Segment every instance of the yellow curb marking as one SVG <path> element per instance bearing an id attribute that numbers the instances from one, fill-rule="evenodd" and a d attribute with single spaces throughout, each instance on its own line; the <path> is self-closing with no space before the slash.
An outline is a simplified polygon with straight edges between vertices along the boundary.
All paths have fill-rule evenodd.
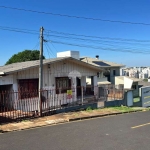
<path id="1" fill-rule="evenodd" d="M 147 124 L 143 124 L 136 126 L 130 127 L 133 129 L 141 127 L 148 125 L 150 125 L 150 123 L 145 123 Z"/>

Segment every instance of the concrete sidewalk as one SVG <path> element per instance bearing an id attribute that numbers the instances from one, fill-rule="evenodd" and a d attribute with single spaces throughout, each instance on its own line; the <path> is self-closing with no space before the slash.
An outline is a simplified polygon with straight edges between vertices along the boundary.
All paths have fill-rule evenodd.
<path id="1" fill-rule="evenodd" d="M 0 131 L 1 133 L 13 131 L 17 131 L 22 130 L 39 127 L 50 125 L 51 125 L 68 122 L 78 120 L 86 119 L 90 118 L 101 117 L 109 115 L 115 115 L 125 113 L 135 112 L 140 111 L 148 111 L 149 109 L 138 107 L 133 107 L 132 110 L 128 111 L 123 111 L 111 108 L 106 108 L 94 110 L 83 111 L 75 112 L 63 113 L 49 116 L 38 118 L 35 119 L 22 121 L 18 123 L 12 123 L 1 125 L 0 126 Z"/>

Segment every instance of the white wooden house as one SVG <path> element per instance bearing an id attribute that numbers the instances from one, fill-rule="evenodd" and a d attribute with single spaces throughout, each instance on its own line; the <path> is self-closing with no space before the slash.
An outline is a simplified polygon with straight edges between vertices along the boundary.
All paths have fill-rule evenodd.
<path id="1" fill-rule="evenodd" d="M 53 99 L 56 95 L 60 95 L 57 98 L 58 102 L 60 102 L 63 95 L 63 100 L 65 97 L 67 102 L 67 90 L 62 90 L 65 89 L 72 89 L 72 95 L 74 95 L 74 97 L 72 97 L 72 101 L 76 101 L 78 95 L 79 97 L 81 93 L 77 90 L 77 86 L 82 86 L 86 87 L 86 76 L 91 76 L 92 81 L 92 85 L 96 87 L 97 85 L 97 72 L 102 72 L 102 68 L 87 63 L 71 57 L 59 57 L 57 58 L 43 60 L 43 89 L 49 90 L 53 90 L 54 91 L 50 93 L 48 93 L 50 98 Z M 39 62 L 38 60 L 36 61 L 30 61 L 18 63 L 2 66 L 0 68 L 0 93 L 3 91 L 19 91 L 17 90 L 24 91 L 34 91 L 32 90 L 38 91 L 39 75 Z M 23 95 L 19 96 L 19 93 L 12 101 L 16 102 L 20 99 L 24 99 L 28 100 L 28 96 L 27 95 Z M 38 92 L 36 92 L 32 95 L 33 99 L 32 100 L 38 101 Z M 94 94 L 96 96 L 98 90 L 95 88 L 93 88 Z M 48 105 L 54 106 L 55 105 L 54 101 L 50 101 L 52 102 Z M 33 111 L 37 109 L 38 106 L 34 106 L 36 107 L 32 107 Z M 18 106 L 22 108 L 15 108 L 18 109 L 22 109 L 23 111 L 23 106 Z M 0 97 L 0 102 L 3 97 L 1 95 Z M 55 89 L 61 89 L 59 90 L 54 90 Z"/>

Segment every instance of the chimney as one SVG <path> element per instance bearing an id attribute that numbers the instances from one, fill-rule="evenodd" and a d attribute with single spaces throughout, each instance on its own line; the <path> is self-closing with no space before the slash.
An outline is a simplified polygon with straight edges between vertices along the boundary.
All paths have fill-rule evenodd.
<path id="1" fill-rule="evenodd" d="M 97 58 L 95 59 L 99 59 L 99 55 L 94 56 Z"/>

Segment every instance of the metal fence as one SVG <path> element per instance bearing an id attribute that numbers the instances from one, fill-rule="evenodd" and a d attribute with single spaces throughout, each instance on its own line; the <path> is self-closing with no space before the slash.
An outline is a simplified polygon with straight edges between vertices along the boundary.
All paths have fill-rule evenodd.
<path id="1" fill-rule="evenodd" d="M 93 103 L 93 102 L 97 101 L 97 95 L 98 87 L 93 87 L 89 86 L 85 88 L 83 87 L 79 87 L 67 89 L 44 89 L 40 91 L 1 91 L 0 94 L 0 123 L 15 121 L 17 121 L 28 118 L 32 118 L 41 116 L 50 115 L 56 113 L 57 110 L 63 109 L 67 107 L 71 107 L 75 106 L 82 105 L 89 103 Z M 94 90 L 96 91 L 94 94 Z"/>
<path id="2" fill-rule="evenodd" d="M 97 86 L 93 86 L 79 87 L 67 89 L 44 89 L 40 91 L 1 91 L 0 94 L 0 124 L 6 122 L 17 121 L 22 120 L 28 118 L 33 118 L 57 113 L 58 110 L 61 110 L 70 107 L 78 106 L 86 104 L 93 103 L 100 101 L 112 100 L 121 99 L 123 98 L 123 90 L 119 90 L 114 88 L 113 86 L 108 86 L 104 85 L 99 87 Z"/>
<path id="3" fill-rule="evenodd" d="M 121 100 L 124 99 L 124 89 L 122 87 L 118 88 L 118 86 L 116 89 L 116 86 L 111 84 L 107 85 L 99 85 L 99 99 L 107 101 Z"/>

